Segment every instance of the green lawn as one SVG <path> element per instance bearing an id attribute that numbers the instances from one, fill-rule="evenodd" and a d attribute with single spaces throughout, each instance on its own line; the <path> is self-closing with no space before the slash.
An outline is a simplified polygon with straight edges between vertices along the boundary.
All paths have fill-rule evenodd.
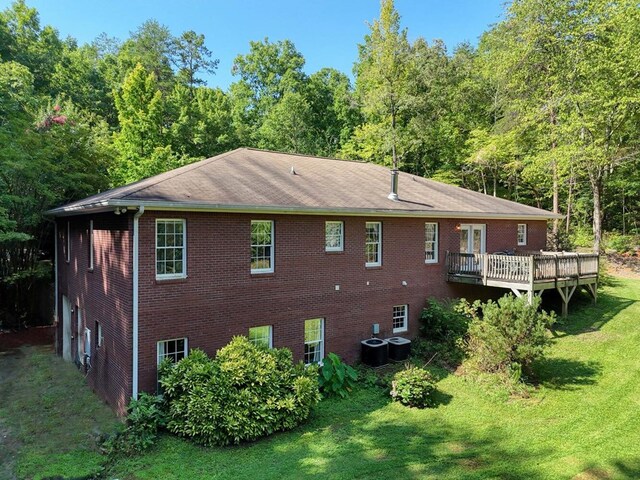
<path id="1" fill-rule="evenodd" d="M 424 410 L 410 409 L 390 401 L 380 390 L 362 388 L 347 400 L 322 401 L 308 424 L 294 431 L 276 435 L 268 439 L 239 447 L 202 448 L 175 437 L 165 436 L 156 447 L 142 457 L 121 460 L 111 465 L 106 477 L 123 479 L 296 478 L 311 476 L 326 478 L 444 478 L 467 479 L 503 478 L 524 479 L 581 479 L 640 478 L 640 280 L 617 279 L 603 289 L 597 306 L 592 306 L 585 297 L 570 306 L 573 312 L 568 320 L 556 329 L 556 338 L 548 359 L 537 366 L 541 383 L 529 399 L 510 399 L 500 389 L 483 386 L 459 376 L 442 374 L 438 408 Z M 18 471 L 27 476 L 38 476 L 45 464 L 30 446 L 23 446 L 17 464 Z M 62 455 L 47 453 L 46 466 L 51 473 L 54 464 L 64 465 Z M 68 474 L 78 476 L 77 465 L 68 464 Z"/>

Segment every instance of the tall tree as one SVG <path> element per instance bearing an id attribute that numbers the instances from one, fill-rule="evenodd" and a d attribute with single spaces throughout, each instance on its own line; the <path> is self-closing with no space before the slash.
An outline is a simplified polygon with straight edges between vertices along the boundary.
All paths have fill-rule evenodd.
<path id="1" fill-rule="evenodd" d="M 250 42 L 250 50 L 248 54 L 236 56 L 233 67 L 233 74 L 240 77 L 239 81 L 233 83 L 230 88 L 233 105 L 234 120 L 242 142 L 250 145 L 259 143 L 259 136 L 257 132 L 269 111 L 282 99 L 287 92 L 299 92 L 304 88 L 305 76 L 302 70 L 305 62 L 304 58 L 291 41 L 287 40 L 272 43 L 266 37 L 264 41 Z"/>
<path id="2" fill-rule="evenodd" d="M 365 38 L 364 44 L 359 45 L 359 59 L 355 68 L 356 78 L 356 93 L 360 101 L 367 123 L 378 123 L 381 131 L 385 133 L 383 139 L 391 154 L 391 159 L 394 171 L 398 169 L 398 144 L 397 123 L 399 115 L 406 106 L 409 99 L 410 57 L 411 48 L 407 39 L 407 31 L 400 28 L 400 17 L 394 6 L 393 0 L 382 0 L 381 5 L 380 17 L 370 25 L 370 32 Z M 377 158 L 377 162 L 383 162 L 383 158 Z"/>
<path id="3" fill-rule="evenodd" d="M 198 77 L 200 71 L 214 74 L 220 60 L 211 58 L 211 52 L 204 44 L 205 39 L 204 35 L 195 32 L 191 30 L 185 32 L 178 38 L 174 39 L 174 61 L 178 69 L 178 81 L 188 86 L 192 91 L 197 86 L 206 84 L 206 82 Z"/>
<path id="4" fill-rule="evenodd" d="M 114 94 L 120 129 L 114 136 L 114 144 L 118 153 L 117 160 L 110 170 L 112 184 L 118 185 L 138 180 L 177 167 L 181 162 L 172 151 L 165 134 L 165 102 L 156 80 L 154 73 L 148 73 L 139 63 L 126 78 L 120 91 Z"/>

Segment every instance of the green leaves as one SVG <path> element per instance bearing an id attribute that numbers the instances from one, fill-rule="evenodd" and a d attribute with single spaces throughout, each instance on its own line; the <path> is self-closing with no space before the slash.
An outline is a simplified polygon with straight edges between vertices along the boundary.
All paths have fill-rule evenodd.
<path id="1" fill-rule="evenodd" d="M 286 349 L 270 349 L 253 344 L 244 337 L 235 337 L 227 346 L 219 350 L 215 359 L 210 359 L 201 350 L 192 350 L 189 355 L 175 365 L 164 363 L 159 368 L 161 385 L 168 402 L 170 418 L 168 429 L 177 434 L 192 438 L 197 442 L 207 445 L 224 445 L 252 440 L 279 431 L 291 429 L 305 420 L 319 399 L 316 368 L 312 367 L 306 369 L 300 364 L 294 365 L 290 351 Z"/>
<path id="2" fill-rule="evenodd" d="M 407 406 L 421 408 L 429 407 L 433 405 L 433 394 L 435 390 L 435 381 L 432 375 L 425 369 L 407 363 L 404 369 L 395 374 L 392 381 L 392 387 L 390 394 L 393 399 Z"/>
<path id="3" fill-rule="evenodd" d="M 322 362 L 319 373 L 318 381 L 320 389 L 325 396 L 330 396 L 337 395 L 342 398 L 346 398 L 353 388 L 358 377 L 357 372 L 350 366 L 344 363 L 336 353 L 329 353 Z"/>

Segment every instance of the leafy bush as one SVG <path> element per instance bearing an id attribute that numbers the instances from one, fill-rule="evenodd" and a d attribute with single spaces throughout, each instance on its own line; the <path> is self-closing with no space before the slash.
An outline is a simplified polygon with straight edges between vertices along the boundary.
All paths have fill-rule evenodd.
<path id="1" fill-rule="evenodd" d="M 256 439 L 276 432 L 293 428 L 308 418 L 312 408 L 319 402 L 318 377 L 317 367 L 305 368 L 302 363 L 295 365 L 289 349 L 271 349 L 254 345 L 245 337 L 235 337 L 228 345 L 219 350 L 215 359 L 211 359 L 202 351 L 192 350 L 189 356 L 174 365 L 165 364 L 161 370 L 161 382 L 169 407 L 169 421 L 167 427 L 171 432 L 190 438 L 203 445 L 228 445 Z"/>
<path id="2" fill-rule="evenodd" d="M 431 298 L 421 313 L 421 325 L 420 330 L 421 338 L 414 341 L 412 348 L 414 355 L 426 358 L 434 357 L 436 362 L 444 365 L 451 366 L 459 363 L 464 355 L 464 338 L 467 332 L 469 323 L 477 305 L 468 303 L 464 298 L 456 302 L 441 302 Z"/>
<path id="3" fill-rule="evenodd" d="M 433 405 L 433 393 L 435 390 L 435 381 L 431 374 L 423 368 L 411 365 L 407 365 L 405 369 L 400 371 L 394 375 L 392 383 L 392 389 L 390 393 L 394 400 L 398 401 L 404 405 L 421 408 L 427 407 Z"/>
<path id="4" fill-rule="evenodd" d="M 519 378 L 522 372 L 528 372 L 532 362 L 542 357 L 549 342 L 547 330 L 555 321 L 555 314 L 538 310 L 542 299 L 534 295 L 533 305 L 529 305 L 525 296 L 517 298 L 512 295 L 505 295 L 496 302 L 490 301 L 482 305 L 483 318 L 475 317 L 470 325 L 467 346 L 471 365 L 481 371 L 490 373 L 501 372 Z"/>
<path id="5" fill-rule="evenodd" d="M 155 396 L 145 393 L 141 393 L 137 400 L 132 399 L 128 407 L 128 414 L 126 418 L 126 428 L 105 442 L 105 447 L 110 453 L 128 455 L 139 453 L 154 445 L 158 434 L 159 429 L 165 427 L 167 422 L 166 409 L 162 396 Z"/>
<path id="6" fill-rule="evenodd" d="M 326 396 L 338 395 L 345 399 L 351 391 L 358 377 L 357 372 L 350 366 L 344 363 L 336 353 L 329 353 L 322 362 L 322 366 L 319 371 L 319 386 L 321 391 Z"/>
<path id="7" fill-rule="evenodd" d="M 606 235 L 605 242 L 607 250 L 612 250 L 619 253 L 625 253 L 634 251 L 640 242 L 640 239 L 632 235 L 625 235 L 619 234 L 615 232 L 611 232 Z"/>

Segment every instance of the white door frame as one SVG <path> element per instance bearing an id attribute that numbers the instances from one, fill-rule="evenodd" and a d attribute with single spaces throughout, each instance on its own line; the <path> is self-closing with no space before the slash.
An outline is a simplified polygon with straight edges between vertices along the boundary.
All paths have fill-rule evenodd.
<path id="1" fill-rule="evenodd" d="M 71 310 L 70 302 L 66 295 L 62 295 L 62 335 L 63 339 L 62 346 L 62 356 L 65 361 L 72 361 L 72 355 L 71 351 L 72 345 L 71 341 L 72 337 Z"/>
<path id="2" fill-rule="evenodd" d="M 486 253 L 486 224 L 461 224 L 460 227 L 461 233 L 464 229 L 468 231 L 468 238 L 467 253 L 473 253 L 473 232 L 477 230 L 481 230 L 481 238 L 480 253 Z"/>

